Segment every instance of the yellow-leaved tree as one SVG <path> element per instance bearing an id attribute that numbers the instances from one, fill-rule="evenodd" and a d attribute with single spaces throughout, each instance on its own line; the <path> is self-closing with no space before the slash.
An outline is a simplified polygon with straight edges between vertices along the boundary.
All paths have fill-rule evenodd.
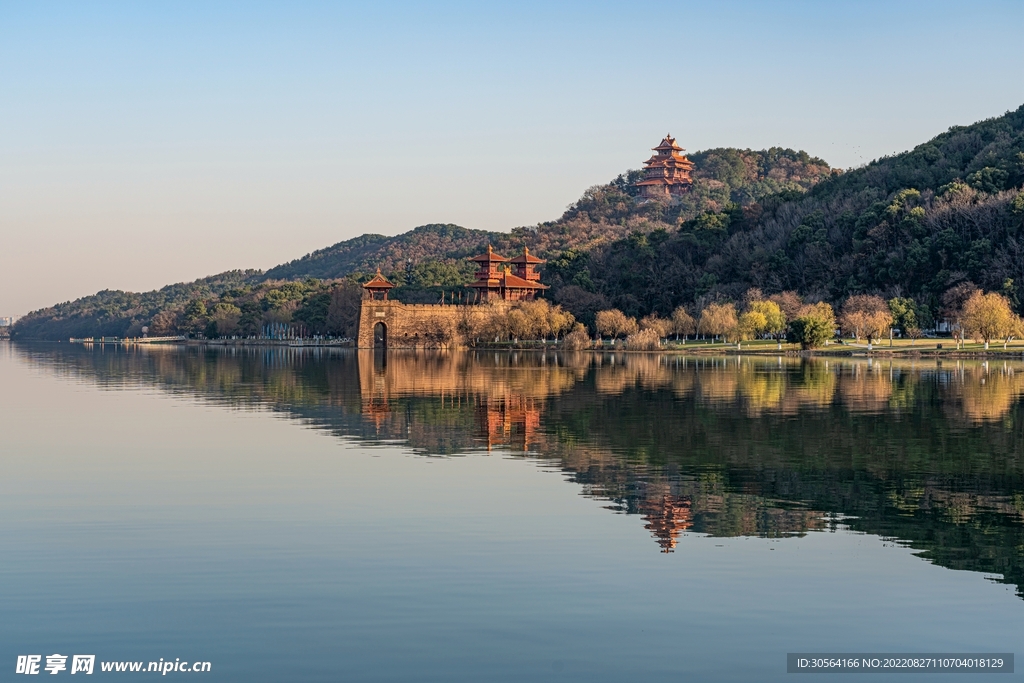
<path id="1" fill-rule="evenodd" d="M 679 306 L 672 312 L 672 328 L 678 341 L 679 334 L 683 334 L 685 344 L 685 339 L 687 335 L 696 333 L 696 322 L 693 317 L 689 314 L 684 306 Z"/>
<path id="2" fill-rule="evenodd" d="M 1020 320 L 1013 312 L 1007 299 L 1000 294 L 993 292 L 986 294 L 976 290 L 963 305 L 961 322 L 965 333 L 975 339 L 984 341 L 985 349 L 989 348 L 990 341 L 995 338 L 1004 338 L 1004 349 L 1011 338 L 1019 334 Z"/>
<path id="3" fill-rule="evenodd" d="M 741 336 L 745 339 L 753 338 L 767 334 L 779 340 L 786 330 L 786 318 L 778 303 L 770 300 L 756 299 L 749 302 L 747 310 L 740 316 L 739 325 L 741 332 Z"/>
<path id="4" fill-rule="evenodd" d="M 883 336 L 892 325 L 893 317 L 888 305 L 881 297 L 870 295 L 855 295 L 848 298 L 841 308 L 840 323 L 845 332 L 852 332 L 857 341 L 862 336 L 866 336 L 870 346 L 872 339 Z"/>
<path id="5" fill-rule="evenodd" d="M 722 336 L 727 339 L 736 337 L 739 330 L 739 323 L 735 305 L 731 303 L 721 304 L 714 303 L 709 305 L 701 312 L 699 326 L 700 331 L 704 334 L 710 334 L 714 337 Z"/>
<path id="6" fill-rule="evenodd" d="M 667 338 L 672 328 L 672 321 L 667 319 L 660 318 L 655 312 L 639 320 L 639 326 L 640 330 L 650 329 L 655 331 L 659 338 Z"/>
<path id="7" fill-rule="evenodd" d="M 625 337 L 636 332 L 639 329 L 635 318 L 628 317 L 618 309 L 610 309 L 612 310 L 599 311 L 596 315 L 595 324 L 598 334 L 603 337 L 607 336 L 613 339 L 620 337 Z"/>

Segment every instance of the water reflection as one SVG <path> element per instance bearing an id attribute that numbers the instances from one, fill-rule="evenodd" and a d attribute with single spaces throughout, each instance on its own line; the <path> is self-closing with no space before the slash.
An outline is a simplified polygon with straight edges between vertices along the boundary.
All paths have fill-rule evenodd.
<path id="1" fill-rule="evenodd" d="M 1021 395 L 1024 391 L 1024 366 L 1012 363 L 837 360 L 751 357 L 699 358 L 647 355 L 524 353 L 392 353 L 386 356 L 325 349 L 105 349 L 18 347 L 18 354 L 32 363 L 107 386 L 143 385 L 229 405 L 267 407 L 343 437 L 374 443 L 399 442 L 428 457 L 498 449 L 554 467 L 613 512 L 636 515 L 662 551 L 673 552 L 682 533 L 783 537 L 843 526 L 907 543 L 930 561 L 950 568 L 984 572 L 1024 590 L 1024 481 Z"/>

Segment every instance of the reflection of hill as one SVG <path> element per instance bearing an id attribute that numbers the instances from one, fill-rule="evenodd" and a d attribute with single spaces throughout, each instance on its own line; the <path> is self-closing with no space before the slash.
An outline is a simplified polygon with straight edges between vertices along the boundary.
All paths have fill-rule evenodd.
<path id="1" fill-rule="evenodd" d="M 393 440 L 425 454 L 454 454 L 498 446 L 556 465 L 589 496 L 605 501 L 612 511 L 639 515 L 664 552 L 672 551 L 681 534 L 788 536 L 827 527 L 834 512 L 856 530 L 902 540 L 942 566 L 1004 575 L 1006 581 L 1024 587 L 1024 413 L 1021 406 L 1024 372 L 1014 364 L 832 361 L 767 358 L 693 358 L 613 354 L 392 353 L 386 357 L 338 350 L 259 349 L 255 350 L 144 349 L 125 351 L 18 347 L 22 355 L 57 372 L 83 375 L 103 385 L 134 383 L 232 405 L 263 406 L 289 414 L 316 427 L 371 443 Z"/>

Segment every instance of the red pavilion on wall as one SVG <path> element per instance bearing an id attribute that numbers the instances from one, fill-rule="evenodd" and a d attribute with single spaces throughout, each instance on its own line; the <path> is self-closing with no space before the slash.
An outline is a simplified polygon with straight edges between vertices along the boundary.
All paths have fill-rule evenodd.
<path id="1" fill-rule="evenodd" d="M 366 293 L 366 297 L 372 300 L 387 301 L 389 291 L 396 286 L 383 276 L 378 266 L 375 276 L 369 281 L 363 285 L 364 290 Z"/>
<path id="2" fill-rule="evenodd" d="M 478 267 L 474 281 L 468 285 L 477 291 L 477 301 L 505 300 L 511 301 L 533 300 L 539 292 L 549 288 L 540 283 L 540 275 L 536 270 L 536 266 L 546 261 L 530 254 L 528 249 L 524 249 L 523 254 L 512 259 L 506 259 L 495 252 L 489 245 L 486 253 L 469 259 L 477 263 Z"/>

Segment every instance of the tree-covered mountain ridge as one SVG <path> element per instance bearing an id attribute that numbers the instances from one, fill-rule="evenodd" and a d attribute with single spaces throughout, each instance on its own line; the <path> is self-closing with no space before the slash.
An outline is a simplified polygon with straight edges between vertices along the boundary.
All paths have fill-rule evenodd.
<path id="1" fill-rule="evenodd" d="M 509 255 L 525 246 L 548 260 L 544 280 L 553 286 L 549 296 L 589 323 L 595 311 L 615 306 L 630 315 L 669 314 L 676 306 L 739 299 L 752 286 L 769 293 L 787 290 L 836 303 L 857 292 L 915 297 L 934 308 L 942 291 L 966 280 L 1013 295 L 1013 282 L 1024 282 L 1024 193 L 1024 111 L 1023 107 L 999 117 L 952 129 L 907 152 L 880 159 L 843 173 L 807 153 L 780 148 L 757 151 L 721 147 L 688 155 L 695 164 L 693 188 L 680 202 L 642 201 L 635 185 L 641 171 L 627 171 L 609 183 L 589 188 L 559 219 L 502 233 L 441 224 L 422 226 L 398 236 L 362 235 L 266 271 L 235 271 L 143 294 L 109 291 L 31 313 L 17 322 L 15 336 L 53 339 L 101 334 L 123 336 L 152 322 L 159 313 L 176 312 L 180 319 L 189 305 L 200 301 L 208 312 L 221 303 L 235 314 L 248 300 L 250 329 L 262 322 L 287 320 L 308 307 L 312 296 L 323 298 L 337 278 L 359 281 L 378 267 L 401 285 L 398 296 L 429 301 L 440 289 L 461 287 L 472 270 L 465 258 L 491 245 Z"/>
<path id="2" fill-rule="evenodd" d="M 828 164 L 803 152 L 777 148 L 760 151 L 720 148 L 690 155 L 695 164 L 693 189 L 681 203 L 670 205 L 641 201 L 634 185 L 640 171 L 628 171 L 607 184 L 592 187 L 558 219 L 534 226 L 515 228 L 508 233 L 466 229 L 453 224 L 430 224 L 393 237 L 370 234 L 347 240 L 269 270 L 264 276 L 268 279 L 333 278 L 369 272 L 380 266 L 385 273 L 399 273 L 414 265 L 436 260 L 451 265 L 461 265 L 466 257 L 478 254 L 489 244 L 499 251 L 512 252 L 527 246 L 537 253 L 552 257 L 570 248 L 585 251 L 638 230 L 642 231 L 663 225 L 676 225 L 705 211 L 717 211 L 734 202 L 746 205 L 781 191 L 803 192 L 834 172 Z M 460 280 L 441 284 L 458 285 Z"/>
<path id="3" fill-rule="evenodd" d="M 585 254 L 565 254 L 556 264 L 555 280 L 577 287 L 561 289 L 561 298 L 568 303 L 595 295 L 603 298 L 590 306 L 613 305 L 634 316 L 653 311 L 666 314 L 680 303 L 739 299 L 748 288 L 758 288 L 767 293 L 793 290 L 813 299 L 838 303 L 852 295 L 865 293 L 916 298 L 936 312 L 942 292 L 967 281 L 986 289 L 1003 291 L 1019 309 L 1015 283 L 1024 281 L 1024 106 L 999 117 L 953 128 L 910 151 L 876 160 L 861 168 L 833 175 L 801 194 L 786 191 L 761 198 L 745 206 L 735 204 L 702 213 L 678 227 L 633 234 Z"/>
<path id="4" fill-rule="evenodd" d="M 208 310 L 225 298 L 234 306 L 238 299 L 256 299 L 266 315 L 248 314 L 250 333 L 262 322 L 287 321 L 320 286 L 280 287 L 281 282 L 315 279 L 328 282 L 341 278 L 362 280 L 379 267 L 403 288 L 397 295 L 434 300 L 433 290 L 460 287 L 471 277 L 472 265 L 465 257 L 480 253 L 488 244 L 510 253 L 527 245 L 542 256 L 555 257 L 567 250 L 585 252 L 635 231 L 653 230 L 668 220 L 678 220 L 708 210 L 719 210 L 734 200 L 745 204 L 780 190 L 803 192 L 833 172 L 826 163 L 801 152 L 780 148 L 758 151 L 721 148 L 690 155 L 695 162 L 694 189 L 682 204 L 667 206 L 640 202 L 633 184 L 640 172 L 631 170 L 607 184 L 592 187 L 557 220 L 530 227 L 517 228 L 508 233 L 468 229 L 452 224 L 429 224 L 395 236 L 367 234 L 343 241 L 267 271 L 236 270 L 143 293 L 110 290 L 29 313 L 18 321 L 16 337 L 56 340 L 92 336 L 133 336 L 152 323 L 161 312 L 182 311 L 192 302 L 201 299 Z M 273 310 L 265 294 L 271 291 L 303 300 L 288 299 L 287 310 Z"/>

